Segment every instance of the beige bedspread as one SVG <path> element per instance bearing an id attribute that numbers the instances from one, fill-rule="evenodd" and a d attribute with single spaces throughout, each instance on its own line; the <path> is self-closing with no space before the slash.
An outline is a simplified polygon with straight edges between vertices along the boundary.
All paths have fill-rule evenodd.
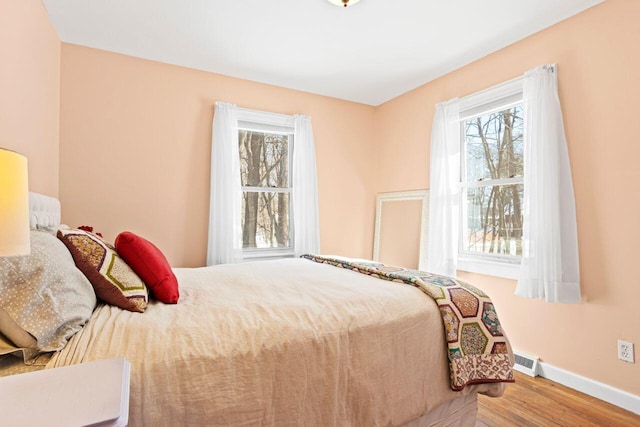
<path id="1" fill-rule="evenodd" d="M 450 387 L 441 316 L 434 301 L 416 288 L 301 259 L 288 259 L 194 269 L 175 269 L 181 288 L 181 300 L 176 306 L 152 302 L 145 313 L 134 313 L 108 306 L 99 306 L 90 321 L 47 366 L 53 367 L 118 356 L 126 357 L 131 363 L 130 426 L 218 425 L 265 426 L 372 426 L 403 425 L 448 400 L 479 391 L 492 395 L 501 395 L 504 384 L 487 384 L 468 387 L 460 392 L 453 392 Z"/>

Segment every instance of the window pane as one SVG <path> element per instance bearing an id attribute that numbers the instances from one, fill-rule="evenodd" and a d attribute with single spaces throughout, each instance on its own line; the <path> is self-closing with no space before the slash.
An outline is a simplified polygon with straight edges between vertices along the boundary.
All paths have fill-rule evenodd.
<path id="1" fill-rule="evenodd" d="M 290 202 L 288 193 L 265 192 L 255 192 L 243 191 L 242 212 L 243 248 L 275 248 L 290 247 L 289 230 L 289 222 Z"/>
<path id="2" fill-rule="evenodd" d="M 254 186 L 284 188 L 289 187 L 288 178 L 289 173 L 288 140 L 289 136 L 285 134 L 266 133 L 246 130 L 239 130 L 239 143 L 241 174 L 241 186 Z"/>
<path id="3" fill-rule="evenodd" d="M 477 181 L 487 179 L 493 179 L 506 178 L 523 175 L 523 132 L 524 128 L 523 115 L 524 111 L 522 104 L 505 110 L 469 119 L 464 122 L 466 155 L 466 181 Z"/>
<path id="4" fill-rule="evenodd" d="M 465 250 L 479 253 L 505 255 L 521 256 L 522 252 L 523 194 L 523 184 L 516 185 L 490 186 L 466 189 L 467 197 L 467 234 L 464 238 Z"/>

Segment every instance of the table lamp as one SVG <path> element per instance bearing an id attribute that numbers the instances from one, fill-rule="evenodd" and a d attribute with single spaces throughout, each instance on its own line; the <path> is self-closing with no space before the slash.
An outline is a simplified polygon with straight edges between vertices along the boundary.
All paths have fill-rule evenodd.
<path id="1" fill-rule="evenodd" d="M 0 148 L 0 257 L 7 256 L 30 255 L 30 248 L 29 205 L 27 160 L 24 156 L 12 151 Z"/>

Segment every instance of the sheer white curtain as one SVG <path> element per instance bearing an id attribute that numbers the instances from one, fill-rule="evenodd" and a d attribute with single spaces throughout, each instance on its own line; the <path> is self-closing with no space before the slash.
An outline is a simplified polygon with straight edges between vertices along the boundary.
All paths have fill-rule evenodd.
<path id="1" fill-rule="evenodd" d="M 427 270 L 432 273 L 455 277 L 457 261 L 459 226 L 459 201 L 460 140 L 459 103 L 457 98 L 437 105 L 432 127 L 430 157 L 430 207 Z"/>
<path id="2" fill-rule="evenodd" d="M 292 180 L 293 184 L 292 193 L 294 236 L 294 253 L 296 257 L 306 253 L 320 253 L 320 247 L 316 164 L 313 131 L 310 117 L 301 115 L 294 115 L 294 121 L 295 125 L 294 136 Z"/>
<path id="3" fill-rule="evenodd" d="M 555 66 L 541 66 L 524 74 L 524 97 L 526 104 L 526 127 L 525 132 L 523 253 L 520 276 L 515 294 L 529 298 L 543 298 L 549 302 L 575 303 L 580 301 L 579 266 L 575 205 L 570 166 L 557 87 L 557 75 Z"/>
<path id="4" fill-rule="evenodd" d="M 210 211 L 208 242 L 207 265 L 240 262 L 242 258 L 241 201 L 242 194 L 241 190 L 238 136 L 238 110 L 236 105 L 220 102 L 216 102 L 212 131 Z"/>

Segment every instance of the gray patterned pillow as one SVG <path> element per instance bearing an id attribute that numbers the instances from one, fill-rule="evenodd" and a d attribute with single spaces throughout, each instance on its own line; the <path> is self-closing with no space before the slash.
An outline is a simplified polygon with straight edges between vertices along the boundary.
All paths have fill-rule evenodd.
<path id="1" fill-rule="evenodd" d="M 31 230 L 31 256 L 0 258 L 0 306 L 16 324 L 34 337 L 37 341 L 36 348 L 24 353 L 26 358 L 35 356 L 38 352 L 55 351 L 62 349 L 66 343 L 89 319 L 96 304 L 96 297 L 91 285 L 84 275 L 77 269 L 67 248 L 54 236 L 45 232 Z M 9 336 L 3 330 L 0 322 L 0 333 Z"/>

